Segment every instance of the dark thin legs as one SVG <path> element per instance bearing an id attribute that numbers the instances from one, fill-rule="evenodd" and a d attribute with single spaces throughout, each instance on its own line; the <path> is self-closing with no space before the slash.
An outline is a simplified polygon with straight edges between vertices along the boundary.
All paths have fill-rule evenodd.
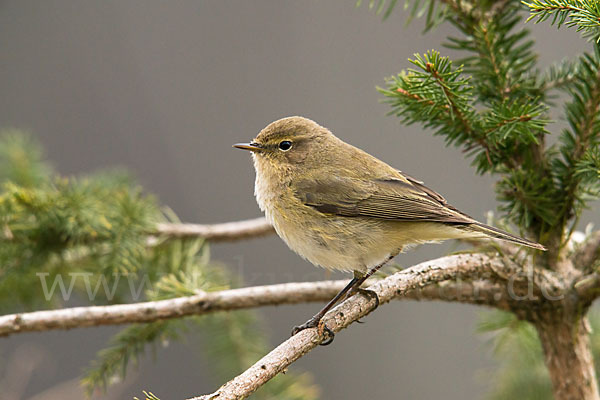
<path id="1" fill-rule="evenodd" d="M 369 295 L 374 295 L 376 299 L 376 308 L 379 304 L 379 299 L 375 292 L 367 290 L 360 289 L 361 285 L 391 259 L 395 256 L 390 256 L 387 260 L 372 268 L 363 276 L 359 277 L 355 277 L 331 300 L 316 314 L 302 325 L 295 326 L 292 331 L 292 336 L 305 329 L 317 327 L 325 314 L 339 301 L 348 293 L 348 297 L 357 292 L 368 292 Z M 334 340 L 334 333 L 325 325 L 323 325 L 323 329 L 328 338 L 320 344 L 323 345 L 328 345 Z"/>
<path id="2" fill-rule="evenodd" d="M 353 289 L 358 282 L 362 283 L 364 280 L 355 277 L 331 300 L 316 314 L 302 325 L 295 326 L 292 331 L 292 336 L 305 329 L 317 327 L 321 319 L 349 290 Z M 328 335 L 330 339 L 329 339 L 322 343 L 322 345 L 330 344 L 333 339 L 334 333 L 325 326 L 324 328 Z"/>

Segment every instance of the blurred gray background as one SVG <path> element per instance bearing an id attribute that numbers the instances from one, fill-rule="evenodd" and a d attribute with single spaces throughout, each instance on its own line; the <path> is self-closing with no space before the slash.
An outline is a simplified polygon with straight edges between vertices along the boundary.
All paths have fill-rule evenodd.
<path id="1" fill-rule="evenodd" d="M 492 178 L 477 176 L 458 150 L 444 147 L 443 140 L 417 126 L 403 127 L 396 118 L 384 116 L 388 111 L 374 87 L 409 65 L 406 58 L 433 48 L 454 56 L 440 45 L 453 28 L 446 25 L 424 36 L 422 20 L 405 27 L 406 16 L 399 7 L 385 23 L 365 7 L 355 8 L 353 0 L 337 1 L 49 1 L 1 0 L 0 9 L 0 126 L 27 129 L 43 143 L 49 159 L 61 174 L 72 175 L 115 166 L 125 166 L 137 176 L 148 192 L 154 193 L 184 221 L 203 223 L 231 221 L 260 215 L 253 197 L 254 174 L 248 154 L 231 148 L 232 143 L 249 140 L 270 121 L 289 115 L 304 115 L 317 121 L 342 138 L 420 179 L 445 195 L 451 203 L 479 219 L 496 207 Z M 317 349 L 291 367 L 311 371 L 322 388 L 324 399 L 411 398 L 480 399 L 488 388 L 493 359 L 484 338 L 473 334 L 480 309 L 457 304 L 393 302 L 336 337 L 334 345 Z M 77 384 L 78 375 L 117 328 L 104 328 L 20 335 L 0 340 L 0 359 L 11 366 L 0 380 L 5 397 L 35 399 L 79 399 L 82 393 Z M 149 356 L 125 381 L 109 390 L 106 399 L 128 399 L 148 388 L 164 399 L 176 399 L 213 391 L 221 382 L 215 381 L 192 336 L 185 344 L 172 344 Z M 213 246 L 212 255 L 243 275 L 247 285 L 330 278 L 294 254 L 275 236 L 246 242 Z M 536 36 L 542 66 L 584 50 L 588 46 L 575 32 L 530 24 Z M 291 327 L 312 315 L 320 304 L 261 309 L 273 345 L 287 338 Z M 445 254 L 453 244 L 424 246 L 397 259 L 403 266 Z M 582 221 L 600 219 L 590 211 Z"/>

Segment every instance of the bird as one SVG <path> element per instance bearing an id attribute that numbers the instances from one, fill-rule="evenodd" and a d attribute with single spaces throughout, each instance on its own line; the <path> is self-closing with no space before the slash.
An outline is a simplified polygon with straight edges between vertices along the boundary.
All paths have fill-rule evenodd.
<path id="1" fill-rule="evenodd" d="M 478 221 L 449 204 L 444 197 L 417 180 L 360 149 L 341 140 L 326 128 L 307 118 L 294 116 L 276 120 L 261 130 L 250 143 L 236 143 L 233 147 L 250 151 L 256 173 L 254 193 L 259 206 L 281 239 L 296 253 L 314 265 L 333 270 L 352 272 L 354 279 L 315 315 L 303 324 L 293 328 L 292 335 L 309 328 L 319 327 L 322 318 L 338 301 L 357 292 L 373 295 L 359 286 L 386 263 L 404 250 L 415 245 L 452 239 L 498 239 L 539 250 L 546 250 L 542 245 Z M 324 325 L 319 328 L 330 336 L 320 344 L 329 344 L 333 339 L 334 333 Z"/>

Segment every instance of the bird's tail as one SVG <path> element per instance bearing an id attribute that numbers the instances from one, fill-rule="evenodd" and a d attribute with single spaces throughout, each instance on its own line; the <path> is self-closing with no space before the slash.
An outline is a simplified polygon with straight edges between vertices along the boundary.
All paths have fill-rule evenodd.
<path id="1" fill-rule="evenodd" d="M 548 250 L 544 246 L 538 243 L 520 237 L 509 233 L 500 229 L 479 222 L 475 222 L 468 227 L 476 232 L 482 233 L 487 236 L 490 237 L 503 240 L 510 242 L 537 249 L 542 250 Z"/>

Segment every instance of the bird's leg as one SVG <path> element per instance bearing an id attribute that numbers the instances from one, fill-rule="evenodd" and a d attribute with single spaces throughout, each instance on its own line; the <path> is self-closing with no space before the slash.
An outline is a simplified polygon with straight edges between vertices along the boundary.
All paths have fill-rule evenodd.
<path id="1" fill-rule="evenodd" d="M 363 278 L 357 278 L 355 277 L 331 300 L 316 314 L 302 325 L 295 326 L 292 331 L 292 336 L 305 329 L 317 327 L 322 318 L 339 300 L 360 281 L 360 284 L 365 281 L 361 281 L 359 280 Z M 322 345 L 326 345 L 330 344 L 333 340 L 334 334 L 326 325 L 323 325 L 323 329 L 328 335 L 330 339 L 320 344 Z"/>
<path id="2" fill-rule="evenodd" d="M 379 298 L 375 292 L 367 289 L 360 289 L 360 285 L 377 271 L 391 259 L 395 256 L 391 254 L 385 261 L 370 269 L 365 275 L 361 276 L 356 273 L 353 279 L 331 300 L 316 314 L 304 324 L 294 327 L 292 331 L 292 336 L 305 329 L 317 327 L 325 314 L 344 296 L 348 293 L 348 297 L 352 294 L 358 292 L 364 293 L 375 297 L 376 301 L 376 309 L 379 304 Z M 334 340 L 334 333 L 327 326 L 323 324 L 323 329 L 329 337 L 326 341 L 322 342 L 321 345 L 328 345 Z"/>
<path id="3" fill-rule="evenodd" d="M 349 290 L 344 299 L 345 300 L 353 296 L 354 294 L 359 293 L 366 295 L 366 296 L 375 297 L 376 301 L 376 309 L 379 304 L 378 297 L 375 292 L 371 290 L 360 288 L 360 285 L 369 277 L 364 274 L 358 271 L 354 271 L 354 277 L 360 280 L 360 284 L 355 285 L 351 290 Z"/>
<path id="4" fill-rule="evenodd" d="M 379 297 L 375 291 L 368 289 L 360 288 L 361 284 L 369 278 L 375 273 L 384 265 L 392 259 L 396 255 L 390 255 L 385 261 L 377 265 L 369 270 L 366 274 L 362 276 L 358 275 L 358 271 L 354 271 L 355 277 L 360 276 L 360 282 L 356 285 L 347 293 L 346 298 L 350 297 L 357 293 L 363 294 L 364 295 L 375 299 L 375 305 L 372 310 L 378 309 L 380 302 Z M 362 323 L 359 319 L 357 322 Z"/>

